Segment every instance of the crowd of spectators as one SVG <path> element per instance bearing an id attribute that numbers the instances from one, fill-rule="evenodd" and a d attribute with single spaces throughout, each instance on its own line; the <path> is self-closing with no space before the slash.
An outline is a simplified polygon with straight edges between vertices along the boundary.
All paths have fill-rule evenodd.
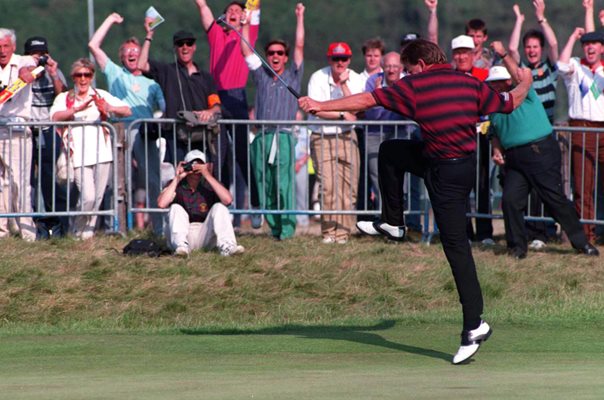
<path id="1" fill-rule="evenodd" d="M 295 21 L 295 41 L 292 45 L 276 37 L 263 45 L 263 56 L 255 50 L 260 26 L 260 2 L 250 2 L 252 8 L 233 0 L 217 20 L 206 0 L 194 0 L 210 48 L 206 63 L 198 63 L 197 34 L 183 29 L 173 34 L 174 63 L 159 62 L 150 55 L 156 31 L 145 20 L 143 41 L 130 37 L 119 46 L 119 63 L 113 62 L 101 47 L 112 26 L 125 21 L 118 13 L 109 14 L 87 44 L 95 61 L 80 57 L 70 66 L 69 83 L 51 55 L 49 43 L 42 35 L 26 39 L 23 56 L 17 54 L 17 39 L 13 29 L 0 28 L 0 85 L 4 89 L 19 79 L 29 84 L 0 106 L 0 174 L 2 185 L 0 213 L 12 215 L 0 218 L 0 238 L 14 233 L 29 241 L 68 234 L 83 240 L 93 237 L 100 224 L 97 214 L 112 189 L 113 144 L 110 132 L 101 125 L 45 126 L 18 126 L 17 122 L 74 121 L 85 123 L 111 122 L 118 129 L 129 132 L 127 151 L 132 153 L 134 207 L 149 209 L 170 208 L 169 212 L 136 213 L 135 226 L 167 237 L 174 252 L 186 256 L 195 248 L 216 246 L 224 256 L 243 252 L 233 236 L 241 224 L 241 215 L 230 216 L 227 206 L 254 209 L 249 218 L 254 229 L 262 226 L 262 210 L 309 209 L 308 169 L 316 172 L 317 187 L 315 199 L 325 213 L 320 215 L 322 243 L 346 244 L 358 228 L 362 233 L 378 234 L 373 217 L 328 212 L 382 209 L 378 155 L 381 144 L 394 138 L 421 140 L 421 132 L 413 121 L 381 106 L 364 112 L 324 111 L 307 115 L 308 120 L 323 122 L 301 128 L 294 122 L 301 118 L 294 93 L 301 93 L 304 68 L 304 5 L 298 2 L 291 14 Z M 549 123 L 553 124 L 557 79 L 561 76 L 569 94 L 569 125 L 576 127 L 604 128 L 604 70 L 601 59 L 604 48 L 604 33 L 595 28 L 593 0 L 583 0 L 586 26 L 576 27 L 560 53 L 555 33 L 545 14 L 545 0 L 534 0 L 534 25 L 539 26 L 522 34 L 525 16 L 516 4 L 512 10 L 515 20 L 507 45 L 491 45 L 486 22 L 478 18 L 468 20 L 464 31 L 441 46 L 451 51 L 453 68 L 484 82 L 492 66 L 515 64 L 531 69 L 534 87 Z M 306 92 L 312 99 L 323 101 L 391 87 L 408 73 L 400 58 L 400 50 L 422 35 L 410 31 L 401 37 L 401 49 L 389 50 L 381 38 L 372 38 L 359 45 L 365 68 L 360 74 L 349 68 L 356 44 L 335 40 L 325 50 L 327 65 L 311 74 Z M 596 220 L 597 165 L 604 163 L 604 135 L 572 134 L 572 166 L 574 207 L 581 219 Z M 250 116 L 246 88 L 249 75 L 256 88 L 252 115 L 255 119 L 291 121 L 286 125 L 232 124 L 204 130 L 204 140 L 183 139 L 171 134 L 171 125 L 131 125 L 135 120 L 159 117 L 179 119 L 188 111 L 199 124 L 206 127 L 221 118 L 246 121 Z M 474 187 L 476 213 L 491 214 L 491 124 L 487 117 L 477 123 L 478 178 Z M 277 241 L 293 237 L 298 223 L 308 224 L 308 217 L 269 212 L 264 216 L 271 234 Z M 468 237 L 487 245 L 494 243 L 492 220 L 487 218 L 468 219 Z M 554 224 L 526 223 L 530 248 L 539 249 L 546 245 Z M 438 0 L 423 0 L 428 11 L 426 39 L 438 45 Z M 54 176 L 55 162 L 63 151 L 73 167 L 73 184 L 59 185 Z M 414 177 L 395 199 L 418 209 L 421 181 Z M 543 207 L 538 191 L 531 193 L 532 204 L 522 210 L 535 217 Z M 77 209 L 77 216 L 12 216 L 24 213 L 62 212 Z M 93 87 L 97 67 L 107 80 L 106 90 Z M 583 224 L 586 237 L 592 243 L 597 240 L 594 224 Z M 362 121 L 406 121 L 399 125 L 363 125 Z M 407 219 L 408 229 L 422 230 L 418 216 Z M 571 57 L 577 40 L 582 44 L 583 57 Z M 173 165 L 173 177 L 162 176 L 163 163 Z M 192 231 L 183 225 L 186 220 L 201 225 Z M 200 240 L 198 229 L 215 232 Z M 329 124 L 330 120 L 356 122 L 352 124 Z M 32 70 L 41 64 L 44 72 L 34 75 Z M 227 228 L 214 220 L 228 219 Z M 473 207 L 468 198 L 467 212 Z"/>

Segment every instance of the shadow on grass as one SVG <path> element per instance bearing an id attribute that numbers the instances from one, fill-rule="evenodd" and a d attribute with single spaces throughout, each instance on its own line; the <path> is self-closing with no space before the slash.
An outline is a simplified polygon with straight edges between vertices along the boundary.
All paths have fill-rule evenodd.
<path id="1" fill-rule="evenodd" d="M 408 353 L 450 361 L 452 355 L 435 350 L 404 344 L 392 342 L 373 332 L 386 330 L 395 326 L 396 322 L 393 320 L 385 320 L 377 324 L 370 326 L 318 326 L 288 325 L 276 327 L 252 329 L 181 329 L 182 333 L 188 335 L 289 335 L 302 337 L 312 339 L 324 339 L 348 341 L 368 345 L 377 346 Z"/>

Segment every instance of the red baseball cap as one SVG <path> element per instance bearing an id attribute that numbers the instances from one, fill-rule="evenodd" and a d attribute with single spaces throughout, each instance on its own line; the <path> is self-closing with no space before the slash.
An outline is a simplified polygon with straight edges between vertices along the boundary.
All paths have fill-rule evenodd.
<path id="1" fill-rule="evenodd" d="M 339 56 L 340 57 L 351 57 L 352 55 L 352 51 L 350 47 L 347 43 L 343 42 L 335 42 L 330 44 L 328 48 L 327 55 L 329 57 Z"/>

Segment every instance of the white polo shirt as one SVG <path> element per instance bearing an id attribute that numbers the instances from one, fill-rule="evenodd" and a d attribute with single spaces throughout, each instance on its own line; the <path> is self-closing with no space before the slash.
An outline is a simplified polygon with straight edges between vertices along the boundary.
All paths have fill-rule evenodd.
<path id="1" fill-rule="evenodd" d="M 327 66 L 313 73 L 310 78 L 308 86 L 308 95 L 311 99 L 319 101 L 325 101 L 337 99 L 344 97 L 341 87 L 335 84 L 331 71 L 331 67 Z M 364 92 L 364 85 L 363 80 L 359 74 L 352 70 L 348 69 L 349 75 L 349 79 L 347 85 L 352 95 Z M 322 127 L 322 132 L 326 134 L 334 134 L 342 132 L 342 127 L 338 126 L 329 126 L 327 125 Z M 321 126 L 314 125 L 309 128 L 315 132 L 321 132 Z M 307 118 L 310 120 L 322 120 L 312 114 Z"/>
<path id="2" fill-rule="evenodd" d="M 573 56 L 568 63 L 558 61 L 557 66 L 567 88 L 569 108 L 568 113 L 570 118 L 592 121 L 604 121 L 604 64 L 601 63 L 593 70 L 588 66 L 581 62 L 579 58 Z"/>
<path id="3" fill-rule="evenodd" d="M 32 97 L 31 84 L 23 88 L 9 100 L 0 106 L 0 120 L 7 121 L 19 121 L 21 122 L 29 120 L 31 113 L 31 107 Z M 9 86 L 19 79 L 19 70 L 24 67 L 36 66 L 35 60 L 30 56 L 22 56 L 13 54 L 9 62 L 4 68 L 0 67 L 0 84 L 4 87 Z"/>

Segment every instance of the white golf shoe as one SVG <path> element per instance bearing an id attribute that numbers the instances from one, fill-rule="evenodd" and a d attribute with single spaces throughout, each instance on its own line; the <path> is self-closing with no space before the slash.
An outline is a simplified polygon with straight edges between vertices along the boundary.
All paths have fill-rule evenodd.
<path id="1" fill-rule="evenodd" d="M 373 225 L 373 221 L 358 221 L 356 224 L 357 229 L 362 233 L 366 235 L 375 236 L 380 235 L 380 232 L 379 232 L 375 229 Z"/>
<path id="2" fill-rule="evenodd" d="M 478 351 L 481 344 L 489 338 L 492 333 L 492 330 L 486 322 L 481 321 L 479 327 L 473 330 L 467 331 L 462 331 L 461 338 L 461 345 L 453 358 L 452 363 L 456 365 L 466 362 Z"/>

